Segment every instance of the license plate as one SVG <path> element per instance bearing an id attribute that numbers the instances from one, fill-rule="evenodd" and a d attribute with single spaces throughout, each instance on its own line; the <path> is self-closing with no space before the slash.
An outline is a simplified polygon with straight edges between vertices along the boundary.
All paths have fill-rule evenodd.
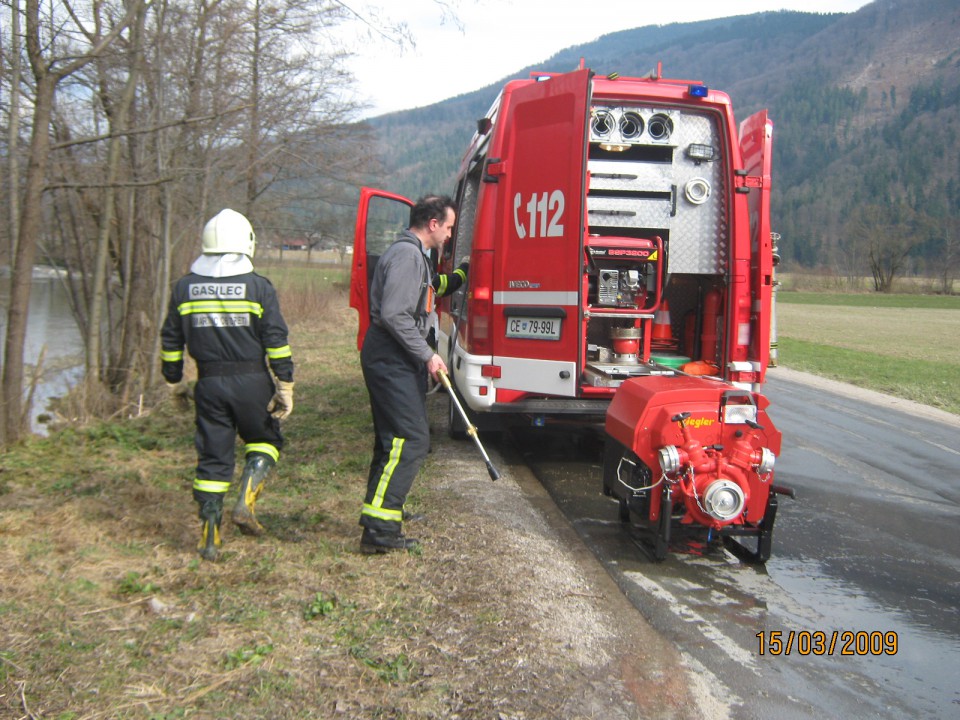
<path id="1" fill-rule="evenodd" d="M 506 338 L 559 340 L 562 320 L 557 318 L 527 317 L 516 316 L 507 318 Z"/>

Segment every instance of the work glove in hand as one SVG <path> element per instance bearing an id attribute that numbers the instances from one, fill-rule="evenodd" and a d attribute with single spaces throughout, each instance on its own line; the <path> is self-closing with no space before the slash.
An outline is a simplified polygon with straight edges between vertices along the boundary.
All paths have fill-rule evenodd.
<path id="1" fill-rule="evenodd" d="M 275 394 L 268 404 L 267 410 L 275 419 L 282 420 L 288 417 L 292 412 L 294 405 L 294 381 L 289 382 L 278 380 Z"/>
<path id="2" fill-rule="evenodd" d="M 166 381 L 167 388 L 169 392 L 175 408 L 180 411 L 185 412 L 189 409 L 192 396 L 191 389 L 186 380 L 182 380 L 176 383 Z"/>
<path id="3" fill-rule="evenodd" d="M 187 400 L 190 396 L 190 389 L 188 384 L 185 380 L 175 383 L 166 380 L 166 384 L 171 396 L 179 400 Z"/>

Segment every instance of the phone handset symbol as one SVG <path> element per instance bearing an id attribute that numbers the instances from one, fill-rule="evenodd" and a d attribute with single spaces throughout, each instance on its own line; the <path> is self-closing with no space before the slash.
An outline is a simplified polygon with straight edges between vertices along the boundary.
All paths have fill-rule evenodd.
<path id="1" fill-rule="evenodd" d="M 524 225 L 519 221 L 518 212 L 522 201 L 521 199 L 521 195 L 518 191 L 515 195 L 514 199 L 513 216 L 516 230 L 519 238 L 523 240 L 526 236 L 526 231 Z"/>

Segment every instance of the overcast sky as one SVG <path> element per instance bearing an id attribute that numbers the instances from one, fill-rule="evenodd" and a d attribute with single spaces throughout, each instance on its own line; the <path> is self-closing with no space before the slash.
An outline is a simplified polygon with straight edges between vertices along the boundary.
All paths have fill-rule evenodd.
<path id="1" fill-rule="evenodd" d="M 446 18 L 435 0 L 403 0 L 402 5 L 390 4 L 386 12 L 406 22 L 416 39 L 416 47 L 402 51 L 384 42 L 367 41 L 352 48 L 360 53 L 348 65 L 359 82 L 360 98 L 371 104 L 364 117 L 423 106 L 484 87 L 522 68 L 546 60 L 560 50 L 594 40 L 604 34 L 632 28 L 787 9 L 811 12 L 852 12 L 870 3 L 866 0 L 660 0 L 652 2 L 634 0 L 447 0 L 457 11 L 462 28 Z"/>

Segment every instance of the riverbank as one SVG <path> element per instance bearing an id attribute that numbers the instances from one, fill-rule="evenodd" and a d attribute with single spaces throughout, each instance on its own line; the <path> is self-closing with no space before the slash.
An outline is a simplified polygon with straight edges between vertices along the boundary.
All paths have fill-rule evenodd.
<path id="1" fill-rule="evenodd" d="M 45 420 L 49 417 L 48 402 L 64 395 L 83 378 L 83 343 L 62 280 L 63 271 L 49 266 L 35 266 L 28 310 L 26 334 L 24 344 L 24 360 L 31 404 L 29 426 L 32 433 L 47 434 Z M 7 300 L 9 291 L 9 273 L 0 268 L 0 355 L 4 351 L 6 335 Z"/>

